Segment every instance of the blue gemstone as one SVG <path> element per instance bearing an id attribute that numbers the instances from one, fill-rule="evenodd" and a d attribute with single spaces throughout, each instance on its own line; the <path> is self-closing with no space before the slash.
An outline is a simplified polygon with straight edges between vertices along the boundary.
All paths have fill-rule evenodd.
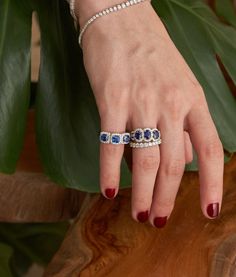
<path id="1" fill-rule="evenodd" d="M 123 143 L 129 143 L 130 141 L 130 135 L 124 135 L 123 138 Z"/>
<path id="2" fill-rule="evenodd" d="M 144 137 L 146 140 L 150 140 L 151 136 L 152 135 L 151 130 L 148 129 L 144 131 Z"/>
<path id="3" fill-rule="evenodd" d="M 103 142 L 108 142 L 109 138 L 108 134 L 103 133 L 103 134 L 100 135 L 100 140 Z"/>
<path id="4" fill-rule="evenodd" d="M 118 135 L 112 135 L 111 142 L 114 144 L 119 144 L 120 142 L 120 136 Z"/>
<path id="5" fill-rule="evenodd" d="M 142 135 L 143 135 L 141 131 L 140 130 L 136 130 L 138 131 L 135 131 L 135 139 L 137 140 L 141 140 L 142 139 Z"/>
<path id="6" fill-rule="evenodd" d="M 155 140 L 159 139 L 160 135 L 158 130 L 153 130 L 153 136 L 154 140 Z"/>

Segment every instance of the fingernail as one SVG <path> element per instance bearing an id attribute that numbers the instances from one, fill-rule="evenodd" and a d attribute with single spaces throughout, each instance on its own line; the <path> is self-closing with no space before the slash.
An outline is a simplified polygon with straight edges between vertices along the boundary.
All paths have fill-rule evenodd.
<path id="1" fill-rule="evenodd" d="M 207 213 L 209 217 L 214 218 L 218 217 L 219 213 L 219 203 L 211 203 L 213 204 L 209 204 L 207 207 Z"/>
<path id="2" fill-rule="evenodd" d="M 154 218 L 154 225 L 158 228 L 162 228 L 166 225 L 167 221 L 167 216 L 165 217 L 158 217 Z"/>
<path id="3" fill-rule="evenodd" d="M 107 198 L 111 198 L 110 199 L 114 198 L 116 190 L 114 189 L 106 189 L 105 192 L 105 196 L 106 194 Z"/>
<path id="4" fill-rule="evenodd" d="M 148 210 L 144 212 L 139 212 L 137 216 L 138 221 L 142 223 L 146 222 L 148 218 L 149 214 Z"/>

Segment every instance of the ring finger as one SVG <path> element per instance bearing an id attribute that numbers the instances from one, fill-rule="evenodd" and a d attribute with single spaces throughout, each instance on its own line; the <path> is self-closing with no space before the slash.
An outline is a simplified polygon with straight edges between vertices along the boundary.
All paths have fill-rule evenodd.
<path id="1" fill-rule="evenodd" d="M 150 221 L 154 226 L 159 227 L 163 227 L 166 223 L 168 218 L 171 213 L 174 206 L 176 196 L 182 176 L 184 171 L 185 165 L 184 134 L 182 124 L 172 123 L 171 126 L 165 122 L 160 122 L 159 126 L 162 131 L 162 143 L 160 146 L 160 166 L 157 177 L 155 187 L 150 215 Z"/>

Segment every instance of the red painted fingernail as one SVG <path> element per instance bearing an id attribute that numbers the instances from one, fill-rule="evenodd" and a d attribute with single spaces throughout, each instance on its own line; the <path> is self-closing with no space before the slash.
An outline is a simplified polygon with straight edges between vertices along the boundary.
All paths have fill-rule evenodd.
<path id="1" fill-rule="evenodd" d="M 116 190 L 117 189 L 106 189 L 105 191 L 105 195 L 109 198 L 111 199 L 114 198 Z"/>
<path id="2" fill-rule="evenodd" d="M 158 217 L 154 218 L 154 225 L 158 228 L 162 228 L 166 225 L 167 221 L 167 216 L 165 217 Z"/>
<path id="3" fill-rule="evenodd" d="M 144 212 L 139 212 L 137 216 L 138 221 L 142 223 L 146 222 L 148 218 L 149 214 L 148 210 Z"/>
<path id="4" fill-rule="evenodd" d="M 213 204 L 209 204 L 207 207 L 207 212 L 208 216 L 214 218 L 218 217 L 219 213 L 219 203 L 211 203 Z"/>

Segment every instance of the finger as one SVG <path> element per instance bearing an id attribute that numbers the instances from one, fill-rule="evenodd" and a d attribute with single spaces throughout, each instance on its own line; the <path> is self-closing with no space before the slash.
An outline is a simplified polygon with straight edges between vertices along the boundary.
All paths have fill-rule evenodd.
<path id="1" fill-rule="evenodd" d="M 185 163 L 187 164 L 192 162 L 193 158 L 193 154 L 192 145 L 188 132 L 184 131 L 184 140 L 185 156 Z"/>
<path id="2" fill-rule="evenodd" d="M 218 216 L 221 207 L 223 188 L 223 171 L 224 159 L 223 148 L 217 133 L 217 131 L 207 108 L 200 108 L 192 109 L 187 117 L 188 125 L 188 131 L 192 142 L 195 149 L 197 153 L 199 170 L 200 186 L 201 204 L 202 210 L 205 216 L 209 218 L 214 218 Z"/>
<path id="3" fill-rule="evenodd" d="M 141 222 L 145 222 L 148 218 L 151 204 L 152 200 L 153 190 L 159 164 L 159 146 L 157 145 L 149 147 L 141 148 L 133 148 L 132 158 L 133 162 L 132 167 L 132 217 L 136 220 Z M 155 126 L 153 122 L 153 124 L 148 124 L 145 126 Z"/>
<path id="4" fill-rule="evenodd" d="M 117 145 L 105 143 L 101 143 L 100 146 L 100 185 L 101 191 L 105 197 L 110 199 L 115 197 L 118 191 L 120 178 L 120 167 L 123 154 L 124 150 L 124 145 L 121 144 Z M 121 133 L 125 132 L 126 122 L 125 118 L 121 119 L 118 122 L 115 118 L 107 117 L 106 119 L 102 120 L 101 125 L 101 130 L 104 131 L 114 133 Z"/>
<path id="5" fill-rule="evenodd" d="M 150 221 L 152 225 L 159 228 L 164 227 L 173 209 L 175 201 L 176 196 L 182 176 L 184 171 L 185 165 L 184 135 L 183 129 L 183 125 L 175 123 L 170 125 L 170 123 L 160 121 L 159 127 L 160 127 L 162 139 L 162 142 L 160 146 L 160 165 L 156 181 L 150 215 Z"/>

